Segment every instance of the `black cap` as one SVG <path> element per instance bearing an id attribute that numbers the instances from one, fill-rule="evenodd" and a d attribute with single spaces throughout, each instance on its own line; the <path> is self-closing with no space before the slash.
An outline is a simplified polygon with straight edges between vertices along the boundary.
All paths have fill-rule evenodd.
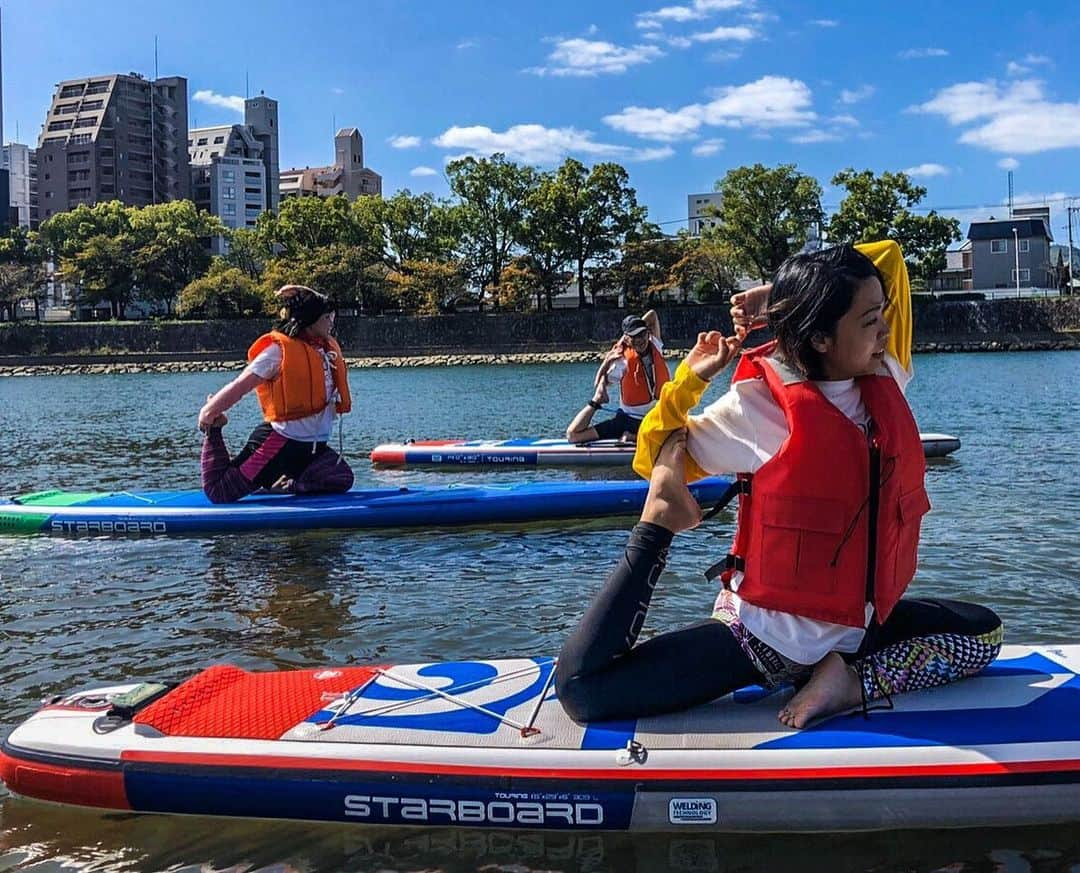
<path id="1" fill-rule="evenodd" d="M 635 315 L 630 315 L 625 318 L 622 323 L 622 332 L 628 336 L 635 336 L 644 331 L 648 331 L 648 326 L 644 320 L 640 317 Z"/>

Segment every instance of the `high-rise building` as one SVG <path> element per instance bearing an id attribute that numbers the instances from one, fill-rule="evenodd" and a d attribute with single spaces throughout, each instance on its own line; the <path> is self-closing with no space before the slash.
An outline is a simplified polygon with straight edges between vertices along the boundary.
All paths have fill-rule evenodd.
<path id="1" fill-rule="evenodd" d="M 38 185 L 40 221 L 79 205 L 115 199 L 129 205 L 142 206 L 190 197 L 191 183 L 187 145 L 187 80 L 182 77 L 164 77 L 151 81 L 135 73 L 68 80 L 58 84 L 38 141 Z"/>
<path id="2" fill-rule="evenodd" d="M 7 170 L 10 193 L 9 202 L 13 211 L 13 221 L 22 227 L 36 229 L 38 225 L 37 205 L 37 168 L 36 151 L 25 144 L 11 143 L 3 146 L 0 164 Z"/>
<path id="3" fill-rule="evenodd" d="M 255 136 L 250 126 L 236 124 L 192 129 L 189 133 L 188 145 L 191 168 L 192 199 L 197 207 L 219 217 L 226 226 L 234 229 L 254 226 L 259 215 L 267 208 L 268 188 L 264 160 L 264 146 Z M 225 253 L 224 239 L 216 238 L 210 244 L 215 255 Z"/>
<path id="4" fill-rule="evenodd" d="M 381 175 L 364 166 L 362 137 L 356 128 L 340 129 L 335 137 L 335 162 L 332 166 L 297 168 L 280 171 L 280 193 L 282 199 L 294 196 L 318 196 L 327 197 L 342 193 L 351 200 L 359 196 L 381 196 Z"/>
<path id="5" fill-rule="evenodd" d="M 273 211 L 278 209 L 280 199 L 279 186 L 278 103 L 261 92 L 259 96 L 245 99 L 245 123 L 256 140 L 262 144 L 262 157 L 267 185 L 267 197 L 266 208 Z"/>

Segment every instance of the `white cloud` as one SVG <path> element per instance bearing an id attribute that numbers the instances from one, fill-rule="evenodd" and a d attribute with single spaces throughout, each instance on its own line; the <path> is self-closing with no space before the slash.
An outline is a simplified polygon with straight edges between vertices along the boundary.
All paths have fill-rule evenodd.
<path id="1" fill-rule="evenodd" d="M 997 163 L 998 167 L 1005 170 L 1014 170 L 1019 167 L 1020 163 L 1017 159 L 1010 157 L 1001 159 Z"/>
<path id="2" fill-rule="evenodd" d="M 474 40 L 470 39 L 463 39 L 456 44 L 456 49 L 460 51 L 461 50 L 465 50 L 471 48 L 476 47 L 478 43 Z"/>
<path id="3" fill-rule="evenodd" d="M 858 119 L 851 115 L 847 114 L 832 116 L 832 117 L 828 119 L 831 123 L 853 127 L 857 127 L 861 125 Z"/>
<path id="4" fill-rule="evenodd" d="M 539 75 L 568 76 L 594 76 L 602 74 L 617 74 L 624 73 L 633 66 L 648 63 L 663 55 L 663 50 L 651 45 L 620 46 L 604 41 L 571 38 L 557 40 L 555 48 L 548 57 L 548 66 L 530 68 L 525 71 Z"/>
<path id="5" fill-rule="evenodd" d="M 849 105 L 857 103 L 868 98 L 874 94 L 876 89 L 873 85 L 865 84 L 853 89 L 842 89 L 840 97 L 841 102 Z"/>
<path id="6" fill-rule="evenodd" d="M 692 152 L 695 156 L 706 157 L 713 155 L 722 149 L 724 145 L 724 140 L 720 138 L 714 138 L 705 140 L 699 143 L 692 148 Z"/>
<path id="7" fill-rule="evenodd" d="M 331 92 L 336 95 L 342 95 L 345 93 L 345 89 L 340 87 L 332 87 Z"/>
<path id="8" fill-rule="evenodd" d="M 701 107 L 692 105 L 673 112 L 660 108 L 628 107 L 617 113 L 604 116 L 602 120 L 612 128 L 644 138 L 665 141 L 672 141 L 685 138 L 695 133 L 702 123 Z"/>
<path id="9" fill-rule="evenodd" d="M 912 177 L 917 178 L 926 178 L 944 175 L 948 175 L 950 171 L 946 166 L 938 163 L 923 163 L 919 165 L 907 168 L 903 172 Z"/>
<path id="10" fill-rule="evenodd" d="M 743 53 L 741 49 L 721 49 L 710 53 L 706 59 L 711 62 L 719 63 L 723 63 L 737 60 L 741 57 Z"/>
<path id="11" fill-rule="evenodd" d="M 1055 103 L 1045 97 L 1042 81 L 1036 80 L 1021 80 L 1006 84 L 991 80 L 983 82 L 965 82 L 946 87 L 924 104 L 912 107 L 908 111 L 941 115 L 953 126 L 970 125 L 960 136 L 960 142 L 998 152 L 1032 154 L 1054 149 L 1080 147 L 1080 103 Z"/>
<path id="12" fill-rule="evenodd" d="M 438 171 L 430 167 L 421 165 L 413 168 L 410 172 L 410 175 L 414 177 L 429 177 L 438 175 Z"/>
<path id="13" fill-rule="evenodd" d="M 829 19 L 813 19 L 810 23 L 819 27 L 826 28 L 831 28 L 836 27 L 840 24 L 837 20 Z"/>
<path id="14" fill-rule="evenodd" d="M 631 161 L 648 161 L 664 159 L 674 154 L 674 150 L 669 146 L 640 149 L 595 141 L 591 132 L 568 128 L 550 128 L 537 124 L 521 124 L 500 132 L 485 126 L 451 127 L 433 140 L 435 144 L 444 148 L 462 150 L 467 154 L 490 155 L 500 151 L 515 160 L 530 164 L 550 165 L 557 163 L 570 154 L 580 155 L 592 158 Z"/>
<path id="15" fill-rule="evenodd" d="M 746 42 L 754 39 L 759 35 L 752 28 L 741 26 L 734 26 L 730 27 L 720 26 L 710 31 L 691 34 L 690 39 L 696 42 L 708 42 L 725 41 Z"/>
<path id="16" fill-rule="evenodd" d="M 746 5 L 746 0 L 694 0 L 693 4 L 670 6 L 648 12 L 637 14 L 636 19 L 636 26 L 641 29 L 653 29 L 662 27 L 667 23 L 683 23 L 688 21 L 701 20 L 717 12 L 732 10 Z"/>
<path id="17" fill-rule="evenodd" d="M 710 102 L 690 104 L 674 110 L 633 106 L 602 118 L 610 127 L 645 138 L 663 141 L 673 141 L 691 136 L 703 126 L 764 129 L 783 127 L 804 127 L 815 121 L 818 116 L 811 110 L 812 96 L 810 89 L 801 81 L 767 75 L 757 81 L 737 86 L 729 86 L 712 91 Z"/>
<path id="18" fill-rule="evenodd" d="M 843 137 L 836 133 L 818 129 L 813 129 L 790 137 L 790 142 L 798 144 L 811 144 L 840 141 Z"/>
<path id="19" fill-rule="evenodd" d="M 220 94 L 208 89 L 196 91 L 193 96 L 194 100 L 204 104 L 227 109 L 238 112 L 244 112 L 244 98 L 239 96 L 228 96 Z"/>
<path id="20" fill-rule="evenodd" d="M 807 125 L 816 119 L 815 113 L 811 110 L 812 94 L 808 86 L 799 80 L 775 76 L 765 76 L 753 82 L 738 86 L 729 86 L 715 91 L 715 99 L 703 106 L 703 116 L 705 123 L 732 127 L 751 126 L 764 128 Z"/>
<path id="21" fill-rule="evenodd" d="M 914 49 L 909 49 L 899 52 L 897 56 L 902 59 L 909 60 L 949 56 L 949 51 L 941 48 L 916 48 Z"/>
<path id="22" fill-rule="evenodd" d="M 1033 66 L 1044 65 L 1051 65 L 1052 61 L 1048 56 L 1028 53 L 1021 61 L 1009 61 L 1006 67 L 1007 76 L 1018 76 L 1030 73 Z"/>
<path id="23" fill-rule="evenodd" d="M 422 140 L 420 136 L 404 135 L 399 135 L 388 138 L 388 142 L 393 148 L 400 149 L 406 149 L 418 147 L 422 144 Z"/>

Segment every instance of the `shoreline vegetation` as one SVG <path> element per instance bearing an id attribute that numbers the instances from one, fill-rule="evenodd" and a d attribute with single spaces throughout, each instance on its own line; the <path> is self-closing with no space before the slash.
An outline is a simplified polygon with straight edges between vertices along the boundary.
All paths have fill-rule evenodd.
<path id="1" fill-rule="evenodd" d="M 35 376 L 40 375 L 226 372 L 241 369 L 245 363 L 240 353 L 184 353 L 134 354 L 104 352 L 100 354 L 0 357 L 0 377 Z M 450 352 L 438 354 L 410 354 L 346 357 L 349 368 L 439 367 L 516 364 L 579 363 L 598 363 L 606 350 L 594 347 L 574 350 L 507 352 Z M 1080 331 L 1046 337 L 1007 336 L 995 338 L 984 337 L 968 339 L 943 338 L 939 340 L 914 342 L 914 350 L 916 354 L 1028 351 L 1080 350 Z M 681 360 L 690 349 L 667 348 L 664 356 L 670 360 Z"/>

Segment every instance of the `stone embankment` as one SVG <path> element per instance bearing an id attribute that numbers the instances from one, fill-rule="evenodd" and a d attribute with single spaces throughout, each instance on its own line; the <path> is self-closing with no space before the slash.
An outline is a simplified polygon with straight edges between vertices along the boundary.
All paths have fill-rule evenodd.
<path id="1" fill-rule="evenodd" d="M 572 310 L 549 313 L 469 313 L 435 317 L 339 318 L 338 333 L 345 352 L 366 351 L 367 355 L 348 358 L 353 367 L 454 366 L 598 361 L 620 329 L 622 310 Z M 238 371 L 249 343 L 272 326 L 268 319 L 234 322 L 157 322 L 0 325 L 0 376 L 79 373 Z M 963 352 L 1080 349 L 1080 299 L 1074 298 L 961 301 L 920 300 L 914 305 L 916 352 Z M 659 311 L 669 357 L 680 358 L 693 343 L 700 329 L 732 330 L 727 306 L 668 306 Z"/>

